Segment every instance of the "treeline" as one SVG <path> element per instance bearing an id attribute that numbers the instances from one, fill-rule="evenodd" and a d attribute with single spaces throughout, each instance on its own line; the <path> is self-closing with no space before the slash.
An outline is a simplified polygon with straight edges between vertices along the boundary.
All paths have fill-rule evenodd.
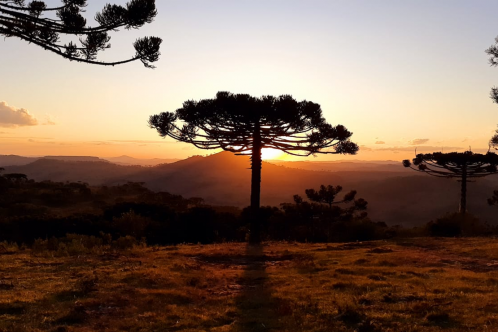
<path id="1" fill-rule="evenodd" d="M 163 192 L 151 192 L 141 183 L 130 183 L 114 186 L 92 187 L 85 183 L 36 182 L 21 175 L 0 176 L 0 240 L 21 244 L 32 245 L 36 239 L 64 238 L 68 233 L 99 237 L 109 242 L 120 238 L 131 237 L 149 244 L 207 243 L 233 241 L 244 241 L 248 240 L 252 216 L 249 208 L 243 209 L 205 205 L 201 198 L 188 198 Z M 323 186 L 318 190 L 307 189 L 305 198 L 295 194 L 293 203 L 284 203 L 277 207 L 262 207 L 257 218 L 261 221 L 262 239 L 275 240 L 318 242 L 360 241 L 403 236 L 425 235 L 450 236 L 485 234 L 494 233 L 494 229 L 480 224 L 476 219 L 463 220 L 450 216 L 431 222 L 422 228 L 409 230 L 398 227 L 389 227 L 383 222 L 373 222 L 368 218 L 366 201 L 355 198 L 356 192 L 347 193 L 342 199 L 336 199 L 341 187 Z"/>

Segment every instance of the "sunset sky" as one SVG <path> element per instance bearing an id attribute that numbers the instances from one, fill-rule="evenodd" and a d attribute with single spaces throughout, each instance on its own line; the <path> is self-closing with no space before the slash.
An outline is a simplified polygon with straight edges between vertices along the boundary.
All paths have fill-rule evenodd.
<path id="1" fill-rule="evenodd" d="M 490 88 L 498 84 L 498 68 L 490 67 L 484 50 L 492 45 L 498 33 L 498 2 L 490 0 L 334 1 L 307 1 L 275 0 L 271 1 L 157 0 L 158 16 L 153 23 L 136 30 L 111 33 L 112 48 L 100 54 L 102 60 L 120 60 L 134 55 L 132 43 L 138 37 L 151 35 L 163 38 L 160 61 L 156 62 L 157 69 L 147 69 L 139 62 L 113 67 L 105 67 L 72 62 L 15 38 L 0 38 L 0 153 L 30 156 L 51 155 L 90 155 L 104 157 L 127 155 L 139 158 L 184 158 L 213 151 L 197 150 L 187 144 L 161 138 L 146 125 L 149 115 L 178 109 L 185 100 L 211 98 L 219 91 L 250 94 L 255 96 L 290 94 L 300 101 L 304 99 L 321 104 L 325 119 L 333 125 L 342 124 L 354 133 L 352 140 L 362 147 L 356 156 L 321 156 L 313 160 L 351 159 L 372 160 L 399 160 L 413 156 L 415 148 L 420 152 L 465 150 L 471 147 L 474 152 L 484 152 L 498 122 L 498 106 L 489 99 Z M 87 15 L 88 21 L 106 2 L 88 0 Z M 47 4 L 58 5 L 61 1 L 51 0 Z M 108 0 L 113 3 L 124 4 L 122 0 Z"/>

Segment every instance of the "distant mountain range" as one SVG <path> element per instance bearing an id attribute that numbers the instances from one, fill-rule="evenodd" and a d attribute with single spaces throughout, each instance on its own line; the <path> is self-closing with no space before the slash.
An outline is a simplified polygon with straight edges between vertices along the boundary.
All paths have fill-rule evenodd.
<path id="1" fill-rule="evenodd" d="M 262 176 L 262 204 L 276 206 L 284 202 L 292 202 L 292 195 L 297 194 L 305 197 L 304 190 L 308 188 L 318 188 L 320 184 L 342 185 L 345 193 L 354 188 L 358 193 L 357 197 L 361 197 L 369 201 L 368 212 L 373 220 L 384 221 L 389 224 L 420 225 L 443 215 L 458 210 L 460 183 L 454 180 L 435 178 L 406 169 L 398 162 L 290 162 L 272 161 L 263 163 Z M 217 205 L 229 205 L 243 207 L 249 205 L 250 187 L 250 161 L 248 157 L 234 155 L 228 152 L 223 152 L 206 157 L 198 156 L 174 162 L 145 167 L 137 165 L 119 165 L 103 159 L 92 157 L 52 158 L 38 158 L 32 159 L 15 156 L 0 156 L 0 165 L 6 165 L 5 160 L 15 161 L 17 165 L 5 167 L 5 173 L 23 173 L 38 181 L 46 180 L 59 181 L 82 181 L 94 185 L 111 185 L 125 183 L 129 181 L 142 182 L 150 189 L 158 191 L 166 191 L 186 197 L 203 197 L 207 203 Z M 498 207 L 488 207 L 486 200 L 498 186 L 498 175 L 481 179 L 468 184 L 468 210 L 483 220 L 494 224 L 498 223 L 496 216 Z"/>
<path id="2" fill-rule="evenodd" d="M 116 164 L 127 165 L 155 166 L 161 164 L 170 163 L 175 162 L 181 160 L 179 159 L 162 159 L 158 158 L 148 159 L 142 159 L 134 158 L 129 156 L 123 155 L 124 156 L 114 157 L 104 158 L 104 159 Z"/>
<path id="3" fill-rule="evenodd" d="M 278 165 L 306 170 L 319 171 L 333 171 L 337 172 L 342 171 L 358 171 L 362 170 L 367 171 L 400 172 L 400 161 L 290 161 L 272 160 L 268 162 Z"/>
<path id="4" fill-rule="evenodd" d="M 54 156 L 32 157 L 25 157 L 14 155 L 0 155 L 0 167 L 25 165 L 41 159 L 51 159 L 67 161 L 108 161 L 115 164 L 124 165 L 130 165 L 153 166 L 166 163 L 170 163 L 180 160 L 178 159 L 162 159 L 158 158 L 148 159 L 140 159 L 131 157 L 125 155 L 117 157 L 102 158 L 89 156 Z"/>
<path id="5" fill-rule="evenodd" d="M 0 167 L 11 166 L 26 165 L 35 161 L 39 159 L 39 158 L 28 157 L 24 157 L 15 155 L 0 155 Z"/>

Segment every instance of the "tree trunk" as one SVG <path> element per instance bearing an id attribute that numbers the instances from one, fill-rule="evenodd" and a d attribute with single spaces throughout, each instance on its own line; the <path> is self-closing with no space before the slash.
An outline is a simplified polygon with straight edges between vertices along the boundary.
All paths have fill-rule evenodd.
<path id="1" fill-rule="evenodd" d="M 461 214 L 465 214 L 466 212 L 466 200 L 467 182 L 467 178 L 466 165 L 464 165 L 462 169 L 461 186 L 461 194 L 460 207 L 459 211 Z"/>
<path id="2" fill-rule="evenodd" d="M 251 168 L 252 172 L 251 177 L 251 217 L 250 242 L 253 243 L 258 243 L 261 241 L 260 234 L 261 223 L 259 214 L 260 206 L 261 173 L 262 163 L 261 150 L 262 148 L 260 130 L 260 126 L 258 122 L 255 126 L 253 141 L 253 146 L 251 158 Z"/>

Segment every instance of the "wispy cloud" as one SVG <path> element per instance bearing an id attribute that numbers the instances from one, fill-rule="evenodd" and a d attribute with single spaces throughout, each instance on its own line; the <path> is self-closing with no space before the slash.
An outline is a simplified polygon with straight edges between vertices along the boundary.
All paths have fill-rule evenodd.
<path id="1" fill-rule="evenodd" d="M 41 124 L 44 125 L 54 125 L 58 124 L 56 122 L 51 115 L 47 114 L 45 116 L 45 121 Z"/>
<path id="2" fill-rule="evenodd" d="M 383 141 L 376 141 L 375 144 L 385 144 L 385 142 Z"/>
<path id="3" fill-rule="evenodd" d="M 413 151 L 414 153 L 416 149 L 417 152 L 438 152 L 442 151 L 445 152 L 449 152 L 465 150 L 466 149 L 461 147 L 441 146 L 422 146 L 418 147 L 410 146 L 396 146 L 392 147 L 388 147 L 375 149 L 376 151 L 380 151 L 403 152 L 408 152 Z"/>
<path id="4" fill-rule="evenodd" d="M 89 144 L 96 145 L 110 145 L 113 143 L 106 141 L 91 141 L 93 142 L 89 142 Z"/>
<path id="5" fill-rule="evenodd" d="M 161 140 L 109 140 L 109 142 L 122 143 L 130 143 L 147 144 L 151 143 L 164 144 L 169 144 L 176 143 L 178 142 L 173 142 Z"/>
<path id="6" fill-rule="evenodd" d="M 39 139 L 33 138 L 29 138 L 27 141 L 31 143 L 35 143 L 50 144 L 56 144 L 56 142 L 52 141 L 47 141 L 47 140 L 43 138 Z"/>
<path id="7" fill-rule="evenodd" d="M 38 121 L 25 109 L 22 108 L 18 109 L 8 105 L 6 102 L 0 102 L 0 127 L 9 127 L 30 126 L 34 126 L 38 125 Z"/>
<path id="8" fill-rule="evenodd" d="M 419 145 L 427 143 L 430 140 L 426 138 L 424 139 L 420 139 L 420 138 L 418 139 L 413 139 L 413 140 L 409 142 L 409 144 L 414 145 Z"/>
<path id="9" fill-rule="evenodd" d="M 38 139 L 36 140 L 52 140 L 55 138 L 41 137 L 34 137 L 16 136 L 4 136 L 1 138 L 5 139 L 20 140 Z"/>

